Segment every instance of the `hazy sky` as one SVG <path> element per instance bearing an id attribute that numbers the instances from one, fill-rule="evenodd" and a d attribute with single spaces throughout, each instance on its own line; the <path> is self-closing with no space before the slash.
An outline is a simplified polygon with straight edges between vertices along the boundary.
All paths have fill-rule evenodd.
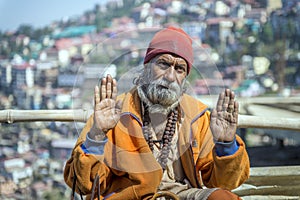
<path id="1" fill-rule="evenodd" d="M 105 2 L 108 0 L 0 0 L 0 31 L 14 30 L 18 28 L 20 24 L 29 24 L 36 28 L 45 26 L 55 20 L 59 20 L 65 17 L 83 14 L 84 11 L 93 9 L 95 4 L 100 4 Z"/>

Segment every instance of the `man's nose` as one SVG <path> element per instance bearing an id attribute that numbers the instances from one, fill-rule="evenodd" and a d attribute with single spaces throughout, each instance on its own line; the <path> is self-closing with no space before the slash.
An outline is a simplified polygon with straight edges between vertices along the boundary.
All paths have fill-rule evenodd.
<path id="1" fill-rule="evenodd" d="M 168 81 L 173 82 L 176 80 L 176 71 L 173 65 L 169 67 L 166 71 L 165 77 Z"/>

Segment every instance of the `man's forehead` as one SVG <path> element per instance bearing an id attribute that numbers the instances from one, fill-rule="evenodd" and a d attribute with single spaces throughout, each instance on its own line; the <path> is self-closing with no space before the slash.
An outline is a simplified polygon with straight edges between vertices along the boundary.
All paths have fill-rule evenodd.
<path id="1" fill-rule="evenodd" d="M 156 57 L 156 59 L 164 59 L 168 61 L 173 61 L 175 58 L 177 62 L 183 64 L 187 65 L 186 61 L 182 58 L 179 56 L 177 56 L 172 54 L 164 53 L 166 54 L 161 54 Z"/>

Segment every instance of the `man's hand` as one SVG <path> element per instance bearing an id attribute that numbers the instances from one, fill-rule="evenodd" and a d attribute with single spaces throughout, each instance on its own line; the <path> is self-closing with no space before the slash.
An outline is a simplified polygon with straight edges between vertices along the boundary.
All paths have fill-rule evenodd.
<path id="1" fill-rule="evenodd" d="M 115 127 L 120 118 L 121 106 L 121 102 L 116 102 L 117 92 L 117 84 L 116 80 L 109 75 L 106 76 L 108 77 L 102 78 L 100 87 L 95 85 L 94 94 L 94 103 L 95 101 L 94 110 L 94 122 L 93 126 L 90 131 L 90 135 L 92 139 L 101 140 L 105 137 L 105 133 L 110 129 Z"/>
<path id="2" fill-rule="evenodd" d="M 235 101 L 235 96 L 234 92 L 229 89 L 226 89 L 225 92 L 220 93 L 216 108 L 212 110 L 211 117 L 210 127 L 213 135 L 214 141 L 221 142 L 230 142 L 234 140 L 237 127 L 238 117 L 239 105 L 237 101 Z"/>

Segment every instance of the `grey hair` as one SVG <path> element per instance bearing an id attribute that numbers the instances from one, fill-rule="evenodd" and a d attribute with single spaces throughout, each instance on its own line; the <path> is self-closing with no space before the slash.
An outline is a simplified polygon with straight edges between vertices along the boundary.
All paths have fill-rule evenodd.
<path id="1" fill-rule="evenodd" d="M 151 80 L 150 81 L 151 73 L 152 73 L 150 69 L 150 66 L 148 66 L 152 63 L 146 63 L 143 68 L 140 72 L 138 76 L 133 79 L 133 84 L 137 86 L 148 84 L 149 84 Z"/>

